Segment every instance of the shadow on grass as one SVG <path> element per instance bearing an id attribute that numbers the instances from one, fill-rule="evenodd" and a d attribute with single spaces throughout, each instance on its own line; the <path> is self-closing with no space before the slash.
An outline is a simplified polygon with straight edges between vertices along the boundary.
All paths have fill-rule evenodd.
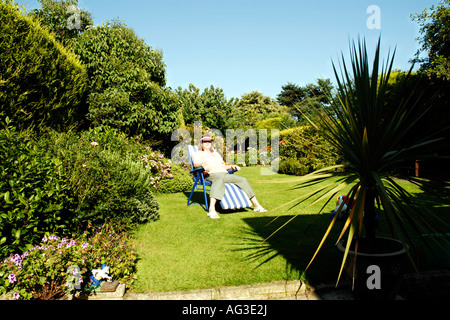
<path id="1" fill-rule="evenodd" d="M 325 213 L 320 215 L 300 215 L 296 217 L 271 237 L 272 233 L 295 216 L 289 215 L 280 217 L 274 221 L 274 217 L 243 218 L 248 227 L 244 232 L 245 236 L 241 239 L 242 243 L 238 250 L 246 251 L 248 259 L 252 260 L 259 266 L 278 256 L 282 256 L 286 261 L 288 270 L 295 270 L 301 275 L 313 256 L 330 222 L 330 215 Z M 312 287 L 324 283 L 336 283 L 342 261 L 342 253 L 338 251 L 335 245 L 342 227 L 343 220 L 336 223 L 324 245 L 303 278 Z M 424 271 L 450 267 L 448 256 L 441 248 L 435 248 L 440 258 L 436 260 L 418 239 L 413 240 L 413 246 L 411 252 L 419 270 Z M 432 210 L 445 221 L 448 222 L 450 217 L 450 207 L 440 207 L 428 199 L 423 199 L 422 204 L 427 203 Z M 388 227 L 385 221 L 380 221 L 379 230 L 380 236 L 389 236 Z M 414 272 L 409 263 L 404 269 L 409 272 Z"/>
<path id="2" fill-rule="evenodd" d="M 200 206 L 206 211 L 204 196 L 203 191 L 194 191 L 189 205 L 194 206 Z M 186 204 L 188 200 L 191 193 L 190 191 L 185 191 L 187 192 L 183 192 L 186 197 Z M 208 203 L 209 205 L 209 192 L 207 195 Z"/>
<path id="3" fill-rule="evenodd" d="M 244 218 L 242 220 L 249 226 L 241 232 L 242 236 L 236 242 L 235 250 L 244 251 L 248 259 L 258 267 L 278 256 L 286 260 L 286 268 L 287 274 L 296 273 L 301 275 L 313 256 L 330 222 L 330 214 L 324 213 L 319 215 L 299 215 L 295 217 L 291 214 L 276 218 L 271 216 Z M 326 282 L 336 282 L 342 259 L 342 255 L 335 246 L 340 230 L 338 225 L 336 225 L 319 253 L 303 278 L 310 286 Z M 201 206 L 205 210 L 203 191 L 195 191 L 192 197 L 191 204 Z M 244 210 L 222 210 L 218 204 L 215 209 L 222 214 L 233 214 Z M 295 218 L 271 237 L 272 233 L 293 218 Z M 191 192 L 184 192 L 187 200 Z"/>
<path id="4" fill-rule="evenodd" d="M 249 226 L 244 232 L 245 236 L 241 239 L 241 243 L 236 250 L 247 251 L 247 257 L 259 266 L 278 256 L 282 256 L 286 261 L 288 270 L 292 271 L 296 271 L 301 275 L 313 256 L 330 221 L 330 214 L 323 214 L 321 215 L 299 215 L 276 233 L 270 237 L 271 234 L 281 226 L 295 216 L 284 216 L 280 217 L 274 221 L 274 217 L 264 217 L 244 218 L 245 223 Z M 338 228 L 336 228 L 324 245 L 324 246 L 308 270 L 303 279 L 307 281 L 311 286 L 322 283 L 336 282 L 342 257 L 333 241 L 336 241 L 338 236 Z M 268 239 L 263 242 L 262 239 Z"/>

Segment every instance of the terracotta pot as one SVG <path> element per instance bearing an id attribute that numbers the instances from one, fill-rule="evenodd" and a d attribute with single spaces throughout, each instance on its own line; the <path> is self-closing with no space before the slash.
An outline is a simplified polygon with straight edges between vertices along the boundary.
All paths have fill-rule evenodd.
<path id="1" fill-rule="evenodd" d="M 359 239 L 358 251 L 356 255 L 356 265 L 354 265 L 355 261 L 355 254 L 351 246 L 344 268 L 348 281 L 353 284 L 353 290 L 355 299 L 370 300 L 391 300 L 395 298 L 400 288 L 407 250 L 400 241 L 388 238 L 376 238 L 374 243 L 369 244 L 365 238 Z M 338 249 L 344 253 L 346 240 L 342 240 L 337 245 Z"/>

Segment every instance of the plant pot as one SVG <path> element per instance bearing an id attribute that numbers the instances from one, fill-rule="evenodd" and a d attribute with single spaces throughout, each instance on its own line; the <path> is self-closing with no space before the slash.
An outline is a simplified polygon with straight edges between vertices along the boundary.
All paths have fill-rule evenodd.
<path id="1" fill-rule="evenodd" d="M 406 255 L 407 250 L 400 241 L 388 238 L 377 238 L 369 244 L 365 238 L 359 239 L 358 251 L 356 255 L 356 264 L 354 269 L 355 253 L 353 249 L 354 244 L 352 243 L 347 259 L 344 266 L 345 273 L 350 283 L 353 283 L 353 291 L 355 299 L 368 300 L 391 300 L 395 298 L 400 288 L 401 284 Z M 342 240 L 337 245 L 338 249 L 343 252 L 345 251 L 346 240 Z"/>

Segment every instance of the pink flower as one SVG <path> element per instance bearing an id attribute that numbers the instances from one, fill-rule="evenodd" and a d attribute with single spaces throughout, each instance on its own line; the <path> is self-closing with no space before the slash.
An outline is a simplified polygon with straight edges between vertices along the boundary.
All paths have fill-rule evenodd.
<path id="1" fill-rule="evenodd" d="M 96 142 L 91 142 L 91 145 L 94 146 L 98 146 L 98 143 Z"/>
<path id="2" fill-rule="evenodd" d="M 8 277 L 10 285 L 11 284 L 17 281 L 16 276 L 13 274 L 10 274 Z"/>
<path id="3" fill-rule="evenodd" d="M 13 299 L 18 300 L 20 298 L 20 294 L 18 293 L 14 293 L 13 295 Z"/>
<path id="4" fill-rule="evenodd" d="M 22 259 L 20 255 L 16 254 L 10 259 L 15 265 L 20 266 L 21 266 L 22 262 Z"/>
<path id="5" fill-rule="evenodd" d="M 77 244 L 76 243 L 74 240 L 71 240 L 66 246 L 66 248 L 69 248 Z"/>

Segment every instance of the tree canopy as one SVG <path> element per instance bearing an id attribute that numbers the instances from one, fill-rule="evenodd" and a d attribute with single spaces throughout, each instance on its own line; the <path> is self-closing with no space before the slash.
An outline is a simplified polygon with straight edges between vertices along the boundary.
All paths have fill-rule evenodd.
<path id="1" fill-rule="evenodd" d="M 200 93 L 200 89 L 191 84 L 190 84 L 188 89 L 183 89 L 180 87 L 175 91 L 179 99 L 183 114 L 184 121 L 187 123 L 192 124 L 196 121 L 201 121 L 203 126 L 210 128 L 218 129 L 223 132 L 230 126 L 232 119 L 232 112 L 235 99 L 228 100 L 221 88 L 216 88 L 212 85 Z"/>
<path id="2" fill-rule="evenodd" d="M 162 51 L 155 50 L 148 45 L 123 23 L 118 21 L 114 21 L 88 29 L 76 38 L 72 45 L 73 50 L 85 64 L 90 80 L 88 91 L 88 101 L 89 109 L 88 118 L 94 126 L 101 126 L 105 125 L 119 129 L 131 136 L 140 135 L 147 139 L 161 134 L 166 135 L 175 129 L 179 107 L 176 96 L 170 89 L 166 88 L 165 69 Z"/>
<path id="3" fill-rule="evenodd" d="M 330 79 L 319 79 L 316 84 L 312 83 L 302 87 L 293 83 L 289 83 L 283 86 L 281 93 L 276 97 L 279 104 L 287 107 L 292 117 L 303 123 L 306 123 L 301 114 L 301 112 L 311 117 L 320 105 L 328 105 L 331 101 L 331 91 L 333 88 Z"/>
<path id="4" fill-rule="evenodd" d="M 236 104 L 233 114 L 234 114 L 234 124 L 235 128 L 241 128 L 243 129 L 253 127 L 256 122 L 272 117 L 281 115 L 286 113 L 286 109 L 278 104 L 276 100 L 262 94 L 262 92 L 254 91 L 249 93 L 243 94 Z"/>
<path id="5" fill-rule="evenodd" d="M 82 10 L 78 5 L 78 0 L 66 0 L 62 1 L 48 0 L 38 0 L 42 7 L 31 11 L 31 15 L 35 18 L 39 20 L 40 23 L 51 31 L 56 39 L 67 46 L 71 39 L 75 38 L 80 34 L 93 25 L 93 19 L 91 13 L 85 10 Z"/>
<path id="6" fill-rule="evenodd" d="M 419 23 L 421 36 L 418 39 L 421 46 L 416 55 L 415 61 L 421 63 L 421 69 L 430 75 L 434 75 L 440 78 L 450 80 L 450 0 L 443 0 L 436 6 L 433 5 L 430 9 L 425 8 L 422 13 L 419 13 L 412 15 L 412 19 Z M 427 57 L 420 57 L 421 53 L 427 53 Z"/>

